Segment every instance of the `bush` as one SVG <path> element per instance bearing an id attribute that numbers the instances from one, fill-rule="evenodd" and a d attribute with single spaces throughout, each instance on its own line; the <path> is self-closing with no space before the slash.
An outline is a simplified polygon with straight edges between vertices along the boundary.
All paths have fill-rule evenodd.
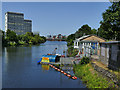
<path id="1" fill-rule="evenodd" d="M 19 41 L 19 43 L 18 41 L 19 45 L 24 45 L 26 43 L 23 41 Z"/>
<path id="2" fill-rule="evenodd" d="M 83 57 L 80 62 L 79 64 L 82 65 L 82 64 L 86 64 L 90 62 L 90 59 L 87 57 Z"/>
<path id="3" fill-rule="evenodd" d="M 69 47 L 67 51 L 68 51 L 68 55 L 66 56 L 71 57 L 73 57 L 77 55 L 78 54 L 78 50 L 73 48 L 74 47 Z"/>
<path id="4" fill-rule="evenodd" d="M 18 44 L 15 42 L 10 41 L 10 46 L 16 46 Z"/>

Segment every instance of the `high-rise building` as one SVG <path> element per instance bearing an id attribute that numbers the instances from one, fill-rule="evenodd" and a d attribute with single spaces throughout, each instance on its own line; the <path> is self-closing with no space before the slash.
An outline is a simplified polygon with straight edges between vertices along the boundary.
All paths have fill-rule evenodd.
<path id="1" fill-rule="evenodd" d="M 30 20 L 24 20 L 24 14 L 22 13 L 10 12 L 6 12 L 5 15 L 5 32 L 9 29 L 15 32 L 15 33 L 19 35 L 24 34 L 27 32 L 32 32 L 32 21 Z"/>

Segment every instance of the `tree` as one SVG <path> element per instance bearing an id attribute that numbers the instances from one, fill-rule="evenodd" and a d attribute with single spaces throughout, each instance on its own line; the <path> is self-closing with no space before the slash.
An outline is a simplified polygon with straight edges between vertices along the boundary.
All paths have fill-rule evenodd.
<path id="1" fill-rule="evenodd" d="M 90 27 L 86 24 L 84 25 L 80 28 L 79 28 L 77 32 L 76 30 L 75 37 L 75 38 L 79 38 L 83 36 L 83 35 L 87 35 L 92 34 L 91 29 L 91 27 Z"/>
<path id="2" fill-rule="evenodd" d="M 72 34 L 68 36 L 66 40 L 67 42 L 67 44 L 68 46 L 73 45 L 73 40 L 75 40 L 75 34 Z"/>
<path id="3" fill-rule="evenodd" d="M 91 34 L 97 35 L 97 30 L 96 29 L 92 29 L 91 32 Z"/>
<path id="4" fill-rule="evenodd" d="M 43 38 L 43 42 L 47 41 L 46 40 L 46 37 L 42 36 L 39 37 Z"/>
<path id="5" fill-rule="evenodd" d="M 2 31 L 2 43 L 5 43 L 5 36 L 4 31 L 0 30 Z"/>
<path id="6" fill-rule="evenodd" d="M 74 39 L 73 40 L 75 39 L 75 34 L 72 34 L 67 37 L 67 41 L 70 41 L 70 39 Z"/>
<path id="7" fill-rule="evenodd" d="M 120 40 L 120 1 L 118 2 L 112 2 L 112 6 L 111 6 L 102 14 L 103 18 L 103 19 L 100 23 L 101 25 L 99 29 L 98 30 L 99 33 L 98 34 L 105 38 L 107 39 L 111 39 Z M 103 33 L 103 36 L 102 35 Z"/>
<path id="8" fill-rule="evenodd" d="M 75 32 L 75 33 L 68 36 L 66 42 L 67 40 L 67 44 L 68 46 L 73 45 L 73 40 L 75 40 L 75 38 L 79 38 L 85 35 L 88 35 L 93 34 L 97 35 L 97 30 L 96 29 L 92 29 L 91 31 L 91 27 L 86 24 L 84 25 L 80 28 L 79 27 L 78 31 Z"/>
<path id="9" fill-rule="evenodd" d="M 5 38 L 9 41 L 15 42 L 18 43 L 18 39 L 16 33 L 15 32 L 8 29 L 6 33 L 7 38 Z"/>

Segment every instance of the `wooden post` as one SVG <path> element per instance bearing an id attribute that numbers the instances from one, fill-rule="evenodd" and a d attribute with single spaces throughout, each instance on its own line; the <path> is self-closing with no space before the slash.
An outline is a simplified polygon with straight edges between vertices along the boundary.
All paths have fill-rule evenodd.
<path id="1" fill-rule="evenodd" d="M 105 63 L 107 66 L 108 68 L 107 56 L 107 45 L 105 43 L 105 58 L 104 56 Z"/>
<path id="2" fill-rule="evenodd" d="M 101 61 L 101 43 L 100 45 L 100 49 L 99 54 L 100 52 L 99 57 L 99 61 Z"/>

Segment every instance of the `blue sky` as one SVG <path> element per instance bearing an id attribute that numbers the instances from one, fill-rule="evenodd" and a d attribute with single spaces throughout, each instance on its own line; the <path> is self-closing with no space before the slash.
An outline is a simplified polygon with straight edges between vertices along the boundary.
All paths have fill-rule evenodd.
<path id="1" fill-rule="evenodd" d="M 98 29 L 100 25 L 99 23 L 102 19 L 102 13 L 112 4 L 109 2 L 3 2 L 2 5 L 2 15 L 3 25 L 2 29 L 4 30 L 4 24 L 5 12 L 9 11 L 13 12 L 17 12 L 24 13 L 24 18 L 27 19 L 31 19 L 32 21 L 32 31 L 34 32 L 38 31 L 40 34 L 45 36 L 49 34 L 54 35 L 56 35 L 60 33 L 64 35 L 69 35 L 77 31 L 82 25 L 87 24 L 93 29 L 94 28 Z"/>

